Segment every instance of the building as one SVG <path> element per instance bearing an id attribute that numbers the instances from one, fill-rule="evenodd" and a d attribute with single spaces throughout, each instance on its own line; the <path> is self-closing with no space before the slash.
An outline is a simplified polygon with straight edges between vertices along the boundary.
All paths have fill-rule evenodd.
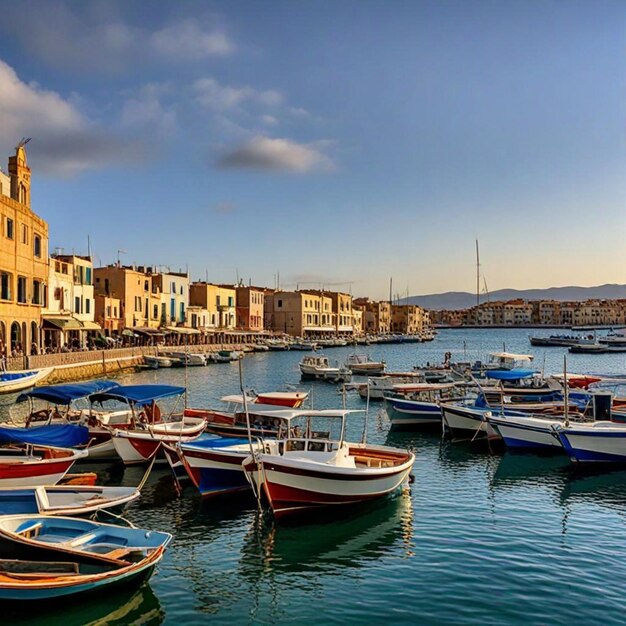
<path id="1" fill-rule="evenodd" d="M 424 309 L 417 305 L 407 304 L 402 305 L 398 304 L 391 306 L 391 332 L 412 335 L 421 334 L 425 327 Z"/>
<path id="2" fill-rule="evenodd" d="M 217 329 L 234 329 L 236 324 L 236 291 L 234 286 L 213 284 L 202 281 L 191 283 L 189 290 L 189 305 L 206 310 L 209 317 L 207 327 Z"/>
<path id="3" fill-rule="evenodd" d="M 95 295 L 95 321 L 100 326 L 107 337 L 120 334 L 124 327 L 123 319 L 121 316 L 121 300 L 112 296 L 100 295 Z"/>
<path id="4" fill-rule="evenodd" d="M 283 332 L 295 337 L 319 337 L 333 335 L 336 331 L 332 309 L 332 300 L 328 294 L 321 295 L 318 291 L 277 291 L 266 295 L 265 302 L 265 328 L 279 332 Z"/>
<path id="5" fill-rule="evenodd" d="M 238 285 L 236 288 L 236 327 L 242 330 L 259 332 L 264 330 L 264 319 L 265 289 L 251 286 Z"/>
<path id="6" fill-rule="evenodd" d="M 156 329 L 160 326 L 161 314 L 161 295 L 157 285 L 152 282 L 153 277 L 151 268 L 128 266 L 116 264 L 94 269 L 94 284 L 96 296 L 103 296 L 119 300 L 119 319 L 121 323 L 121 328 L 149 328 Z"/>
<path id="7" fill-rule="evenodd" d="M 42 312 L 43 343 L 47 349 L 58 348 L 68 345 L 74 347 L 85 347 L 93 337 L 102 330 L 96 319 L 93 279 L 93 265 L 91 257 L 87 256 L 54 254 L 50 257 L 48 279 L 48 294 L 47 305 Z"/>
<path id="8" fill-rule="evenodd" d="M 8 174 L 0 171 L 0 357 L 6 354 L 12 355 L 29 354 L 39 352 L 41 347 L 41 312 L 46 304 L 48 272 L 48 224 L 32 211 L 30 194 L 31 172 L 28 166 L 24 142 L 20 142 L 15 151 L 15 155 L 9 158 Z"/>
<path id="9" fill-rule="evenodd" d="M 391 306 L 389 302 L 385 301 L 375 302 L 371 301 L 367 298 L 358 298 L 353 301 L 353 307 L 356 307 L 363 311 L 363 332 L 367 334 L 389 334 L 391 327 Z"/>
<path id="10" fill-rule="evenodd" d="M 153 288 L 160 293 L 159 312 L 159 321 L 161 327 L 173 327 L 179 325 L 184 325 L 186 318 L 186 310 L 189 305 L 189 278 L 187 273 L 177 272 L 169 272 L 165 273 L 156 273 L 152 275 L 152 280 Z"/>

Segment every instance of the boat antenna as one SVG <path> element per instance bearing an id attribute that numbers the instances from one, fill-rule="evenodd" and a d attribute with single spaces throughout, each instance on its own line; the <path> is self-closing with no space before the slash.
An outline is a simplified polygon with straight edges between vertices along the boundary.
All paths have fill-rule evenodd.
<path id="1" fill-rule="evenodd" d="M 362 437 L 362 443 L 366 445 L 367 439 L 367 435 L 368 419 L 370 403 L 370 380 L 368 377 L 367 387 L 366 408 L 365 412 L 364 425 Z"/>
<path id="2" fill-rule="evenodd" d="M 476 239 L 476 303 L 477 307 L 480 303 L 479 301 L 480 299 L 480 265 L 479 250 L 479 246 L 478 239 Z"/>
<path id="3" fill-rule="evenodd" d="M 569 395 L 568 391 L 567 370 L 567 357 L 568 356 L 564 355 L 564 397 L 565 401 L 564 414 L 564 423 L 566 427 L 569 427 Z"/>
<path id="4" fill-rule="evenodd" d="M 184 369 L 185 377 L 185 394 L 184 398 L 185 404 L 185 409 L 188 408 L 188 371 L 189 353 L 188 336 L 189 335 L 185 334 L 185 342 L 186 346 L 185 355 L 185 371 Z M 182 427 L 181 432 L 182 434 Z"/>
<path id="5" fill-rule="evenodd" d="M 246 418 L 246 424 L 249 444 L 250 448 L 250 453 L 254 459 L 254 448 L 252 443 L 252 439 L 249 413 L 247 400 L 247 396 L 244 388 L 243 379 L 243 359 L 239 359 L 238 362 L 239 374 L 240 388 L 242 395 L 243 405 L 244 411 Z"/>

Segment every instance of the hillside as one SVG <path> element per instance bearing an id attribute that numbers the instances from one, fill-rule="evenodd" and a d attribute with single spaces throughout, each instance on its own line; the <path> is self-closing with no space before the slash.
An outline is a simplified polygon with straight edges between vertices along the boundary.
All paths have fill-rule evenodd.
<path id="1" fill-rule="evenodd" d="M 537 300 L 544 299 L 548 300 L 567 301 L 571 300 L 578 301 L 590 299 L 611 299 L 626 298 L 626 285 L 608 284 L 594 287 L 583 287 L 573 286 L 523 290 L 507 289 L 496 290 L 489 294 L 489 301 L 505 301 L 519 298 L 527 300 Z M 413 296 L 401 300 L 402 303 L 417 304 L 427 309 L 436 310 L 446 309 L 453 310 L 470 308 L 476 304 L 476 295 L 468 292 L 445 292 L 447 293 Z M 480 299 L 481 304 L 487 300 L 486 294 L 481 294 Z"/>

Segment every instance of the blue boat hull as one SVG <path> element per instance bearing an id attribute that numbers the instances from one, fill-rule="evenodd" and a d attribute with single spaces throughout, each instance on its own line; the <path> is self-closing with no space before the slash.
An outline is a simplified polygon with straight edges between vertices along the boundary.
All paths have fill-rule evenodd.
<path id="1" fill-rule="evenodd" d="M 401 427 L 440 426 L 442 418 L 440 407 L 434 403 L 412 401 L 390 398 L 385 398 L 386 409 L 392 426 Z"/>

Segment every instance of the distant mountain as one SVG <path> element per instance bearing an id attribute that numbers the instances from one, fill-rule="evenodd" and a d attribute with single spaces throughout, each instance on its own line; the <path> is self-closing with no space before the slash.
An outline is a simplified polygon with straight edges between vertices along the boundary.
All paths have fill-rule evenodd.
<path id="1" fill-rule="evenodd" d="M 606 284 L 601 286 L 591 287 L 581 287 L 573 286 L 523 290 L 505 289 L 490 292 L 488 297 L 490 301 L 504 301 L 516 299 L 535 300 L 580 301 L 590 299 L 626 299 L 626 285 Z M 446 293 L 416 296 L 400 300 L 404 303 L 416 304 L 424 308 L 434 310 L 454 310 L 470 308 L 476 304 L 476 294 L 465 292 L 446 292 Z M 487 302 L 487 294 L 481 294 L 480 303 Z"/>

